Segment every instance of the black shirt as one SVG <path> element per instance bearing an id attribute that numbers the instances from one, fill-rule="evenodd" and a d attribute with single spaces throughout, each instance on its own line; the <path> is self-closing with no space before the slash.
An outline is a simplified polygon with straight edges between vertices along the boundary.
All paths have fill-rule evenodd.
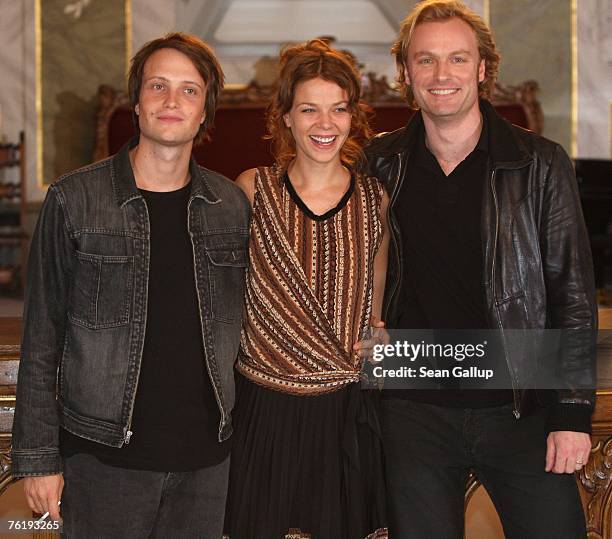
<path id="1" fill-rule="evenodd" d="M 405 265 L 401 295 L 403 308 L 397 326 L 403 329 L 488 329 L 483 282 L 483 259 L 481 233 L 481 209 L 484 184 L 487 180 L 488 156 L 488 131 L 484 117 L 482 132 L 474 149 L 447 177 L 435 157 L 426 146 L 424 129 L 420 134 L 411 153 L 406 175 L 394 206 L 394 211 L 400 228 Z M 465 407 L 484 407 L 504 404 L 512 401 L 512 389 L 496 391 L 473 391 L 449 388 L 445 391 L 416 390 L 401 392 L 402 397 L 448 406 Z M 501 348 L 490 346 L 488 352 L 503 360 Z M 507 368 L 502 360 L 500 365 L 506 377 Z M 390 396 L 400 396 L 400 392 L 392 391 Z M 458 387 L 453 380 L 448 387 Z"/>
<path id="2" fill-rule="evenodd" d="M 218 464 L 229 455 L 229 442 L 219 443 L 217 438 L 220 414 L 205 362 L 199 309 L 195 286 L 193 250 L 187 227 L 188 204 L 190 189 L 189 185 L 172 192 L 153 192 L 141 190 L 147 205 L 151 232 L 146 333 L 141 367 L 132 419 L 130 442 L 121 448 L 114 448 L 82 439 L 62 430 L 61 437 L 62 456 L 83 452 L 95 455 L 104 463 L 125 468 L 164 471 L 187 471 Z"/>

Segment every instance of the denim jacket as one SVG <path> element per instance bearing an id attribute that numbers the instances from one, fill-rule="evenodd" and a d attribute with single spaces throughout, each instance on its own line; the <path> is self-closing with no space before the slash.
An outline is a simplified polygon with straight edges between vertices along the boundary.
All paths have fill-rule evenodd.
<path id="1" fill-rule="evenodd" d="M 150 229 L 146 203 L 136 186 L 126 146 L 115 156 L 63 176 L 49 188 L 31 245 L 13 437 L 12 460 L 14 476 L 48 475 L 62 471 L 58 440 L 60 427 L 84 438 L 115 447 L 128 443 L 146 330 L 150 241 Z M 218 437 L 221 442 L 232 434 L 231 413 L 234 402 L 233 367 L 239 345 L 250 210 L 249 202 L 240 189 L 223 177 L 199 166 L 191 160 L 191 193 L 188 204 L 188 230 L 193 244 L 195 277 L 206 368 L 211 380 L 221 416 Z"/>

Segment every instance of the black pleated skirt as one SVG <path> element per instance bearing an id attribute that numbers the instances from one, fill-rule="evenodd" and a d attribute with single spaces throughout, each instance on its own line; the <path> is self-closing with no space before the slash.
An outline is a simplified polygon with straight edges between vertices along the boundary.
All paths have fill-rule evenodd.
<path id="1" fill-rule="evenodd" d="M 316 396 L 297 396 L 275 391 L 258 385 L 237 374 L 237 403 L 234 412 L 234 435 L 226 518 L 226 534 L 232 539 L 282 539 L 289 535 L 322 539 L 362 539 L 366 537 L 385 537 L 384 479 L 380 431 L 376 406 L 377 393 L 362 390 L 357 383 L 334 392 Z"/>

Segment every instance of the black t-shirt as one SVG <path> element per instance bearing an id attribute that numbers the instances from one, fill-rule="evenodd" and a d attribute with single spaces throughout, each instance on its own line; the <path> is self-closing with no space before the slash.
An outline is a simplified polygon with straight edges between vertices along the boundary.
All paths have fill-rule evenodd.
<path id="1" fill-rule="evenodd" d="M 483 282 L 483 260 L 481 230 L 481 213 L 483 190 L 487 178 L 488 138 L 486 122 L 484 117 L 482 133 L 475 148 L 447 177 L 434 156 L 426 146 L 424 129 L 417 139 L 409 160 L 406 175 L 393 209 L 401 231 L 404 263 L 403 283 L 400 291 L 402 310 L 398 322 L 398 329 L 438 329 L 447 330 L 488 329 Z M 501 405 L 512 401 L 512 390 L 461 390 L 455 381 L 449 381 L 445 391 L 433 390 L 390 391 L 386 397 L 402 397 L 441 405 L 457 407 L 483 407 Z M 490 344 L 488 352 L 494 355 L 503 372 L 496 368 L 496 375 L 507 376 L 508 389 L 510 384 L 502 350 Z"/>
<path id="2" fill-rule="evenodd" d="M 218 443 L 219 411 L 205 360 L 198 302 L 195 285 L 193 250 L 187 227 L 190 184 L 174 192 L 153 192 L 140 190 L 147 204 L 151 232 L 146 331 L 142 361 L 132 419 L 130 442 L 121 448 L 115 448 L 82 439 L 61 429 L 61 451 L 64 456 L 82 452 L 93 454 L 106 464 L 133 469 L 165 471 L 188 471 L 220 463 L 229 455 L 229 442 Z"/>

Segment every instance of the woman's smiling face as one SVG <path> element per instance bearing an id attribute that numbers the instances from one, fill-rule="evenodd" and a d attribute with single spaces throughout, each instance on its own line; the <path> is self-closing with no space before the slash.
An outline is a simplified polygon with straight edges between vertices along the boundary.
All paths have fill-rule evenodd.
<path id="1" fill-rule="evenodd" d="M 311 160 L 318 163 L 328 163 L 340 159 L 340 151 L 349 134 L 351 125 L 351 115 L 348 109 L 348 93 L 335 83 L 319 78 L 314 78 L 297 84 L 295 91 L 292 107 L 288 113 L 283 116 L 285 124 L 291 130 L 296 146 L 297 157 Z"/>

